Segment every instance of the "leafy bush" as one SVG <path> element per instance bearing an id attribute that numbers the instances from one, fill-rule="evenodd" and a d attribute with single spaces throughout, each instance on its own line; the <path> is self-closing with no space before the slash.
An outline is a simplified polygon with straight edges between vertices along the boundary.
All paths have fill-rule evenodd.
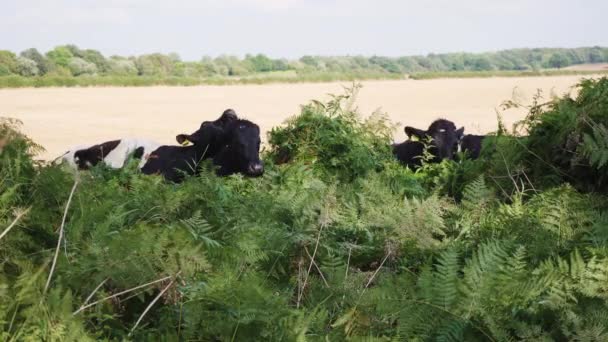
<path id="1" fill-rule="evenodd" d="M 73 57 L 75 58 L 71 58 L 68 64 L 68 67 L 73 76 L 78 76 L 86 74 L 94 74 L 98 71 L 96 65 L 78 57 Z"/>
<path id="2" fill-rule="evenodd" d="M 18 74 L 22 76 L 35 76 L 39 74 L 39 70 L 37 65 L 36 62 L 30 59 L 23 57 L 17 57 L 17 64 L 15 69 Z"/>
<path id="3" fill-rule="evenodd" d="M 325 104 L 316 101 L 303 107 L 301 114 L 288 121 L 285 127 L 275 128 L 269 133 L 270 155 L 274 162 L 281 163 L 292 161 L 299 161 L 314 165 L 319 164 L 325 170 L 332 174 L 336 174 L 348 179 L 364 176 L 369 172 L 381 168 L 383 163 L 393 158 L 390 148 L 393 127 L 389 125 L 387 116 L 381 113 L 376 113 L 363 122 L 359 119 L 356 111 L 346 102 L 353 101 L 359 86 L 355 85 L 343 95 L 336 96 L 329 102 Z"/>
<path id="4" fill-rule="evenodd" d="M 605 143 L 605 128 L 608 124 L 608 78 L 604 77 L 596 80 L 590 79 L 582 81 L 578 87 L 578 94 L 575 99 L 567 96 L 545 104 L 535 104 L 532 108 L 528 117 L 525 121 L 529 135 L 525 140 L 520 141 L 520 149 L 524 151 L 520 156 L 520 160 L 513 160 L 515 165 L 520 165 L 537 184 L 544 185 L 555 185 L 565 181 L 570 182 L 579 188 L 588 191 L 605 191 L 608 184 L 605 167 L 608 156 Z"/>

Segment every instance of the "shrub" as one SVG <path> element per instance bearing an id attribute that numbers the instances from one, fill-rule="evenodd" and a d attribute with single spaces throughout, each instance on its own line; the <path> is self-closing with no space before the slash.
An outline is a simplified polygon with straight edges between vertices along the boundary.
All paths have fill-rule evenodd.
<path id="1" fill-rule="evenodd" d="M 23 57 L 18 57 L 17 60 L 17 65 L 15 69 L 18 74 L 22 76 L 28 77 L 29 76 L 35 76 L 39 74 L 39 70 L 37 65 L 36 62 L 30 59 Z"/>
<path id="2" fill-rule="evenodd" d="M 94 74 L 98 71 L 96 65 L 78 57 L 73 57 L 75 58 L 71 58 L 68 64 L 68 68 L 73 76 L 78 76 L 86 74 Z"/>
<path id="3" fill-rule="evenodd" d="M 528 151 L 522 157 L 521 163 L 534 179 L 546 184 L 555 184 L 562 181 L 571 182 L 581 189 L 589 191 L 604 191 L 608 185 L 605 171 L 606 149 L 603 138 L 603 127 L 608 127 L 608 78 L 604 77 L 596 80 L 590 79 L 581 82 L 578 86 L 578 94 L 576 98 L 565 97 L 551 102 L 546 105 L 535 105 L 525 123 L 529 132 L 529 136 L 522 148 Z"/>
<path id="4" fill-rule="evenodd" d="M 324 170 L 348 179 L 352 179 L 366 174 L 371 171 L 382 167 L 382 163 L 392 158 L 390 143 L 392 136 L 392 129 L 386 116 L 380 113 L 376 113 L 364 122 L 359 119 L 356 111 L 349 105 L 354 99 L 359 86 L 354 85 L 345 95 L 335 97 L 326 104 L 314 102 L 302 108 L 302 113 L 288 121 L 286 126 L 274 129 L 269 133 L 270 155 L 275 162 L 280 164 L 288 161 L 301 161 L 319 166 Z"/>

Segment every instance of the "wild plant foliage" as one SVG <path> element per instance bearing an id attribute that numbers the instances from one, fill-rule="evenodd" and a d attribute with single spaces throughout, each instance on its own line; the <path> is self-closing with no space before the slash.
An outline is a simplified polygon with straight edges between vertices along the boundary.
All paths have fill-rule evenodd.
<path id="1" fill-rule="evenodd" d="M 355 84 L 351 88 L 347 88 L 344 95 L 334 96 L 327 104 L 316 101 L 302 107 L 302 113 L 288 121 L 286 126 L 275 128 L 269 133 L 269 141 L 271 148 L 269 155 L 277 164 L 293 161 L 299 161 L 311 164 L 320 164 L 322 170 L 327 170 L 333 175 L 345 176 L 351 180 L 361 176 L 365 176 L 368 172 L 380 169 L 385 161 L 392 159 L 390 147 L 392 132 L 393 128 L 388 120 L 387 116 L 381 113 L 375 113 L 364 121 L 360 119 L 353 102 L 360 86 Z"/>
<path id="2" fill-rule="evenodd" d="M 40 165 L 32 160 L 36 146 L 10 121 L 1 126 L 0 190 L 0 340 L 63 341 L 110 340 L 256 340 L 279 341 L 332 340 L 495 341 L 515 340 L 548 341 L 600 341 L 608 339 L 608 199 L 600 186 L 606 173 L 603 159 L 606 79 L 583 82 L 577 99 L 559 98 L 547 105 L 534 107 L 526 124 L 531 135 L 521 138 L 500 130 L 486 142 L 481 159 L 427 164 L 415 173 L 399 165 L 390 155 L 390 123 L 381 115 L 364 121 L 355 114 L 352 90 L 325 103 L 314 102 L 302 108 L 302 113 L 270 133 L 271 146 L 266 156 L 267 171 L 261 178 L 217 177 L 207 162 L 199 174 L 178 185 L 165 182 L 161 177 L 139 175 L 136 160 L 120 171 L 99 166 L 77 176 L 61 167 Z M 582 165 L 596 178 L 571 177 L 569 172 Z M 76 189 L 68 207 L 69 194 L 76 181 Z M 66 212 L 62 238 L 59 232 Z"/>

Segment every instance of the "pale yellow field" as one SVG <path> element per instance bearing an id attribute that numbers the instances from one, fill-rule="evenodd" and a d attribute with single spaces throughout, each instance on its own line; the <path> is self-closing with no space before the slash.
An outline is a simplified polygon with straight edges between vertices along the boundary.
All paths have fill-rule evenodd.
<path id="1" fill-rule="evenodd" d="M 48 150 L 40 157 L 47 159 L 56 157 L 73 145 L 101 142 L 122 137 L 142 137 L 168 144 L 175 143 L 174 136 L 180 133 L 190 133 L 199 127 L 201 121 L 216 119 L 225 108 L 233 108 L 242 116 L 259 124 L 264 132 L 282 123 L 285 119 L 299 112 L 299 106 L 313 99 L 327 99 L 327 93 L 340 93 L 347 82 L 334 83 L 248 85 L 180 87 L 96 88 L 0 89 L 0 116 L 17 118 L 23 121 L 25 132 Z M 515 98 L 518 102 L 529 103 L 537 89 L 543 89 L 545 98 L 570 92 L 581 77 L 577 76 L 542 77 L 381 81 L 364 81 L 357 102 L 361 114 L 368 115 L 378 108 L 388 113 L 393 120 L 401 123 L 395 134 L 396 141 L 404 140 L 403 128 L 405 124 L 425 128 L 436 118 L 443 117 L 465 126 L 468 133 L 483 133 L 495 130 L 497 122 L 496 112 L 503 101 Z M 510 110 L 500 114 L 509 125 L 525 116 L 525 110 Z"/>

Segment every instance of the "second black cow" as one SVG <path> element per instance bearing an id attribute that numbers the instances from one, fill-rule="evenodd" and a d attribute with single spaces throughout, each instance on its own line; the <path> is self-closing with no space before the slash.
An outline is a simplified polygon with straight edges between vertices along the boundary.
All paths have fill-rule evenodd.
<path id="1" fill-rule="evenodd" d="M 421 166 L 425 145 L 428 144 L 428 151 L 432 156 L 431 162 L 439 162 L 445 159 L 453 159 L 455 153 L 457 152 L 459 143 L 464 133 L 464 127 L 457 129 L 454 123 L 448 120 L 442 119 L 438 119 L 433 122 L 427 130 L 423 130 L 408 126 L 405 127 L 405 132 L 408 136 L 408 138 L 417 137 L 418 141 L 409 140 L 402 143 L 393 145 L 393 153 L 398 160 L 403 164 L 411 168 L 416 168 Z"/>
<path id="2" fill-rule="evenodd" d="M 472 159 L 476 159 L 480 156 L 482 148 L 483 141 L 486 136 L 484 135 L 473 135 L 469 134 L 462 137 L 460 144 L 462 152 L 466 153 L 466 156 Z"/>

